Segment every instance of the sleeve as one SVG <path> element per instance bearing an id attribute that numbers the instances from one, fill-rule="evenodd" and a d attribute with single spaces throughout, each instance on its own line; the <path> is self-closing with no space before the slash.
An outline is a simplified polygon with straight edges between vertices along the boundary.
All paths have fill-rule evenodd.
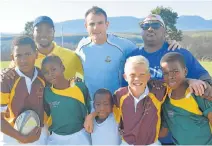
<path id="1" fill-rule="evenodd" d="M 148 82 L 148 86 L 151 93 L 154 94 L 158 101 L 162 102 L 162 104 L 165 100 L 169 90 L 165 83 L 163 81 L 159 80 L 151 80 Z"/>
<path id="2" fill-rule="evenodd" d="M 207 117 L 209 112 L 212 112 L 212 101 L 210 101 L 206 99 L 199 96 L 197 96 L 193 94 L 192 94 L 194 98 L 195 98 L 197 103 L 199 107 L 203 113 L 204 116 Z"/>
<path id="3" fill-rule="evenodd" d="M 91 110 L 91 105 L 89 91 L 85 84 L 82 82 L 76 82 L 78 83 L 74 83 L 82 90 L 84 96 L 85 104 L 86 107 L 88 111 L 88 114 L 90 114 Z"/>
<path id="4" fill-rule="evenodd" d="M 185 58 L 186 66 L 188 70 L 187 78 L 200 79 L 202 78 L 200 77 L 204 77 L 206 79 L 205 80 L 207 80 L 208 77 L 210 79 L 210 75 L 209 74 L 202 66 L 198 61 L 188 50 L 184 49 L 180 49 L 180 50 L 177 51 L 181 51 L 179 53 L 183 54 L 184 58 Z M 207 77 L 207 78 L 206 78 L 205 77 Z"/>
<path id="5" fill-rule="evenodd" d="M 162 111 L 161 116 L 161 129 L 163 127 L 164 128 L 168 128 L 168 126 L 164 115 Z M 164 110 L 163 107 L 162 110 Z"/>
<path id="6" fill-rule="evenodd" d="M 52 125 L 52 119 L 51 114 L 50 107 L 46 100 L 45 99 L 46 95 L 47 97 L 48 95 L 46 91 L 48 89 L 45 89 L 50 87 L 45 87 L 44 94 L 43 102 L 44 108 L 44 124 L 48 125 L 48 127 Z"/>
<path id="7" fill-rule="evenodd" d="M 116 122 L 120 124 L 121 122 L 121 116 L 122 118 L 121 114 L 121 110 L 119 105 L 118 94 L 117 96 L 117 91 L 116 91 L 113 96 L 113 112 Z"/>
<path id="8" fill-rule="evenodd" d="M 11 91 L 11 85 L 9 84 L 11 84 L 8 79 L 3 79 L 1 82 L 1 86 L 0 91 L 1 95 L 0 98 L 0 102 L 1 106 L 5 106 L 9 103 Z"/>
<path id="9" fill-rule="evenodd" d="M 84 78 L 84 74 L 82 64 L 80 59 L 78 55 L 76 53 L 75 57 L 76 59 L 75 60 L 76 68 L 76 72 L 75 77 L 81 79 L 83 82 Z"/>
<path id="10" fill-rule="evenodd" d="M 120 78 L 121 84 L 121 86 L 124 87 L 128 85 L 128 84 L 123 77 L 124 71 L 124 67 L 127 59 L 132 53 L 134 51 L 138 48 L 132 41 L 125 39 L 125 44 L 124 48 L 125 46 L 124 52 L 125 50 L 125 55 L 121 65 L 120 72 L 120 76 L 121 80 Z"/>

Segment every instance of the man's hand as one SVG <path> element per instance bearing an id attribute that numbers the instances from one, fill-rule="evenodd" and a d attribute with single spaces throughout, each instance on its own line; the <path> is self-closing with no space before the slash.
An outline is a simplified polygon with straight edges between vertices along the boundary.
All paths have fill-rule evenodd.
<path id="1" fill-rule="evenodd" d="M 41 132 L 41 127 L 36 127 L 27 135 L 26 136 L 22 135 L 19 140 L 20 143 L 31 143 L 36 141 L 40 138 Z"/>
<path id="2" fill-rule="evenodd" d="M 14 69 L 13 71 L 12 68 L 6 68 L 8 69 L 3 69 L 0 73 L 1 77 L 1 81 L 5 79 L 14 79 L 15 75 Z"/>
<path id="3" fill-rule="evenodd" d="M 92 133 L 93 131 L 93 120 L 97 115 L 97 113 L 95 112 L 92 113 L 86 116 L 85 123 L 84 121 L 84 126 L 85 130 L 89 133 Z"/>
<path id="4" fill-rule="evenodd" d="M 181 45 L 179 44 L 180 43 L 175 40 L 169 40 L 167 41 L 169 45 L 168 50 L 170 50 L 174 51 L 176 49 L 180 49 L 181 47 Z"/>
<path id="5" fill-rule="evenodd" d="M 209 112 L 207 117 L 208 117 L 209 122 L 212 126 L 212 112 Z"/>
<path id="6" fill-rule="evenodd" d="M 212 101 L 212 86 L 210 85 L 206 82 L 207 88 L 206 88 L 204 93 L 202 97 L 203 97 L 211 101 Z"/>
<path id="7" fill-rule="evenodd" d="M 188 81 L 190 92 L 193 93 L 198 96 L 203 96 L 204 92 L 205 94 L 205 88 L 206 90 L 207 86 L 206 82 L 205 82 L 201 80 L 193 79 L 189 79 Z"/>

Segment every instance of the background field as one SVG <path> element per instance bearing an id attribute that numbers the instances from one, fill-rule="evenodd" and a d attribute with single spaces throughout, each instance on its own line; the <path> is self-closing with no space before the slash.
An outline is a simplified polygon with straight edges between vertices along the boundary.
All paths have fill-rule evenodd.
<path id="1" fill-rule="evenodd" d="M 203 66 L 203 67 L 207 69 L 211 76 L 212 76 L 212 62 L 206 61 L 200 61 L 200 62 Z M 1 61 L 1 67 L 0 65 L 1 69 L 4 68 L 8 67 L 10 62 L 11 61 Z"/>

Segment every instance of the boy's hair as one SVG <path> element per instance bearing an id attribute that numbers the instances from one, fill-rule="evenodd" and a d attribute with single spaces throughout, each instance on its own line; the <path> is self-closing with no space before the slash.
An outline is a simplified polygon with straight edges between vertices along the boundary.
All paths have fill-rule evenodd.
<path id="1" fill-rule="evenodd" d="M 59 56 L 54 55 L 50 55 L 46 57 L 45 57 L 42 62 L 41 66 L 41 70 L 45 64 L 50 62 L 54 62 L 55 64 L 55 62 L 59 64 L 59 65 L 63 65 L 62 61 Z"/>
<path id="2" fill-rule="evenodd" d="M 107 15 L 105 11 L 103 9 L 96 6 L 94 6 L 88 10 L 87 11 L 85 14 L 85 18 L 87 18 L 87 16 L 91 13 L 96 14 L 94 15 L 98 15 L 103 14 L 105 17 L 106 22 L 107 20 Z"/>
<path id="3" fill-rule="evenodd" d="M 11 52 L 13 53 L 15 46 L 26 45 L 30 45 L 34 53 L 35 51 L 36 53 L 37 48 L 35 43 L 33 39 L 32 38 L 28 36 L 23 35 L 21 36 L 15 37 L 13 41 L 12 42 Z"/>
<path id="4" fill-rule="evenodd" d="M 126 73 L 130 65 L 131 66 L 133 64 L 141 64 L 146 66 L 146 69 L 149 73 L 149 62 L 144 56 L 138 55 L 136 56 L 129 57 L 128 59 L 127 59 L 125 64 L 124 71 Z"/>
<path id="5" fill-rule="evenodd" d="M 111 103 L 112 105 L 113 101 L 112 94 L 111 93 L 108 89 L 102 88 L 100 89 L 98 89 L 94 94 L 94 101 L 95 103 L 96 95 L 99 94 L 109 94 L 110 95 Z"/>
<path id="6" fill-rule="evenodd" d="M 184 59 L 183 55 L 179 54 L 181 53 L 174 52 L 170 52 L 166 54 L 162 57 L 162 58 L 160 62 L 160 64 L 161 64 L 165 62 L 169 63 L 170 62 L 175 62 L 176 61 L 180 63 L 181 67 L 185 68 L 186 67 L 185 63 L 185 59 Z"/>

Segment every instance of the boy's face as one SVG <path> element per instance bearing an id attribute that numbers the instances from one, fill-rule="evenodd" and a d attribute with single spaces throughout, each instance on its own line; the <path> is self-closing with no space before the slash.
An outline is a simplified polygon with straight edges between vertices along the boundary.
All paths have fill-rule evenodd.
<path id="1" fill-rule="evenodd" d="M 101 119 L 106 119 L 108 116 L 112 111 L 112 107 L 111 98 L 109 94 L 96 94 L 95 97 L 96 95 L 94 103 L 95 111 L 98 112 L 98 117 Z"/>
<path id="2" fill-rule="evenodd" d="M 171 62 L 163 62 L 161 65 L 162 70 L 163 72 L 164 80 L 168 85 L 170 87 L 173 89 L 175 89 L 179 87 L 182 83 L 183 82 L 185 81 L 185 77 L 187 72 L 187 69 L 182 67 L 182 66 L 178 61 L 175 61 Z"/>
<path id="3" fill-rule="evenodd" d="M 150 78 L 150 74 L 147 70 L 146 66 L 142 64 L 131 64 L 128 68 L 124 75 L 124 77 L 131 89 L 134 89 L 135 91 L 139 91 L 146 87 L 147 83 L 148 82 Z"/>
<path id="4" fill-rule="evenodd" d="M 34 52 L 32 48 L 31 49 L 31 45 L 20 45 L 18 46 L 14 46 L 13 52 L 11 56 L 14 61 L 16 65 L 20 70 L 21 71 L 24 73 L 28 73 L 34 70 L 34 67 L 35 61 L 37 57 L 37 51 Z"/>
<path id="5" fill-rule="evenodd" d="M 48 82 L 54 85 L 58 83 L 58 82 L 61 78 L 62 77 L 63 77 L 64 68 L 63 65 L 55 62 L 47 62 L 42 68 L 42 72 L 44 76 L 47 81 Z"/>

